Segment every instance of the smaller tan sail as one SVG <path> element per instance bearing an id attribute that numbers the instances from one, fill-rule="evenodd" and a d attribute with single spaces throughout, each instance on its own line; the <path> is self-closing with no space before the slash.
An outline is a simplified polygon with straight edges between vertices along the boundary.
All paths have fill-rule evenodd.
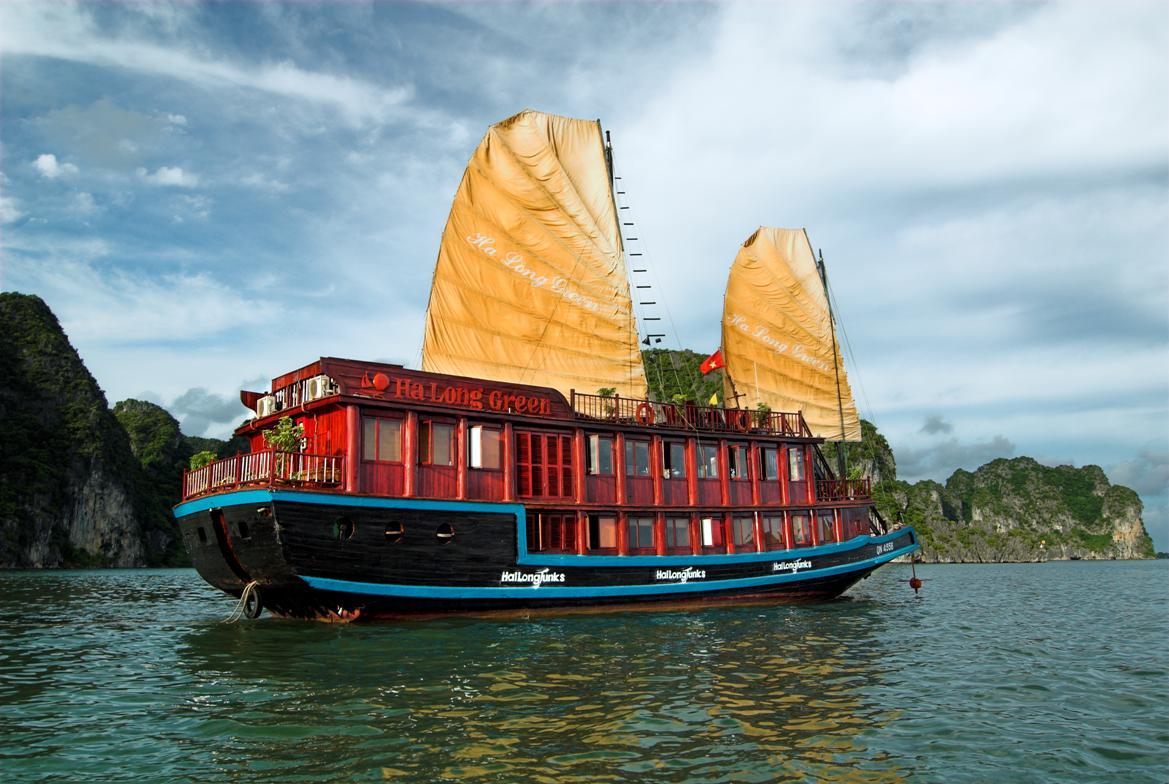
<path id="1" fill-rule="evenodd" d="M 732 401 L 732 381 L 743 408 L 755 409 L 761 402 L 774 411 L 801 412 L 814 435 L 831 440 L 861 441 L 860 423 L 838 345 L 834 354 L 835 336 L 828 303 L 809 239 L 803 229 L 760 228 L 743 243 L 732 265 L 725 294 L 722 339 L 727 399 Z"/>

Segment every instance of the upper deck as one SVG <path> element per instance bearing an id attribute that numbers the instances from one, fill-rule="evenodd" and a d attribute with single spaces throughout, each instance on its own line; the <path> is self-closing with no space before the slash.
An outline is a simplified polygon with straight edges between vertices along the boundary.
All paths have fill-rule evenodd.
<path id="1" fill-rule="evenodd" d="M 326 492 L 387 497 L 520 502 L 534 509 L 624 514 L 705 512 L 710 514 L 867 506 L 870 490 L 868 480 L 835 479 L 816 446 L 823 440 L 812 436 L 800 413 L 751 411 L 687 404 L 682 405 L 574 392 L 567 399 L 554 389 L 427 373 L 393 365 L 325 357 L 273 380 L 269 392 L 241 392 L 241 399 L 257 416 L 236 431 L 250 439 L 252 451 L 185 474 L 184 499 L 243 486 L 274 485 L 303 487 Z M 268 450 L 261 434 L 286 415 L 305 428 L 300 452 L 280 453 Z"/>

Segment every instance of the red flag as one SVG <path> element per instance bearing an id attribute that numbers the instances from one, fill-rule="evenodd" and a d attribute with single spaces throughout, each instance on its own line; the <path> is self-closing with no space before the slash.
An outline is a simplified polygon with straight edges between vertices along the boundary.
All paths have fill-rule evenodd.
<path id="1" fill-rule="evenodd" d="M 700 368 L 701 373 L 705 375 L 716 369 L 723 368 L 725 363 L 721 354 L 721 347 L 705 360 L 701 363 Z"/>

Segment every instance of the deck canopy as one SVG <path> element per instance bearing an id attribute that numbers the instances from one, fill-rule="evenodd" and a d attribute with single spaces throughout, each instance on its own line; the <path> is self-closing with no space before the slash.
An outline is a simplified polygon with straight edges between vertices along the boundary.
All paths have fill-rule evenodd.
<path id="1" fill-rule="evenodd" d="M 457 192 L 441 242 L 426 318 L 422 365 L 424 371 L 552 387 L 567 395 L 571 389 L 588 393 L 611 387 L 622 396 L 645 397 L 646 389 L 608 163 L 599 122 L 573 119 L 526 110 L 491 127 L 471 157 Z"/>
<path id="2" fill-rule="evenodd" d="M 753 408 L 762 403 L 776 411 L 801 411 L 813 435 L 832 440 L 860 441 L 861 437 L 859 418 L 835 335 L 825 289 L 805 230 L 761 227 L 743 243 L 731 267 L 725 295 L 722 340 L 727 400 L 736 391 L 742 407 Z"/>

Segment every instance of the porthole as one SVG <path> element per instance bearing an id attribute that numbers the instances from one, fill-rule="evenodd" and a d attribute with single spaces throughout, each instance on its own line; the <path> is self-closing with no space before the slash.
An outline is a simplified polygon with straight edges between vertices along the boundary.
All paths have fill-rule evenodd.
<path id="1" fill-rule="evenodd" d="M 247 522 L 240 520 L 237 527 L 239 538 L 246 540 L 250 538 L 250 530 Z"/>
<path id="2" fill-rule="evenodd" d="M 196 530 L 199 540 L 201 544 L 206 544 L 208 540 L 206 530 L 202 526 L 198 526 Z"/>
<path id="3" fill-rule="evenodd" d="M 392 522 L 386 525 L 384 533 L 386 541 L 390 543 L 396 543 L 400 542 L 404 535 L 405 529 L 403 525 L 399 522 Z"/>
<path id="4" fill-rule="evenodd" d="M 356 524 L 349 517 L 340 517 L 333 526 L 334 537 L 339 541 L 343 542 L 352 539 L 356 532 L 357 528 Z"/>
<path id="5" fill-rule="evenodd" d="M 441 523 L 436 530 L 436 537 L 442 545 L 449 542 L 455 537 L 455 532 L 452 525 L 448 523 Z"/>

